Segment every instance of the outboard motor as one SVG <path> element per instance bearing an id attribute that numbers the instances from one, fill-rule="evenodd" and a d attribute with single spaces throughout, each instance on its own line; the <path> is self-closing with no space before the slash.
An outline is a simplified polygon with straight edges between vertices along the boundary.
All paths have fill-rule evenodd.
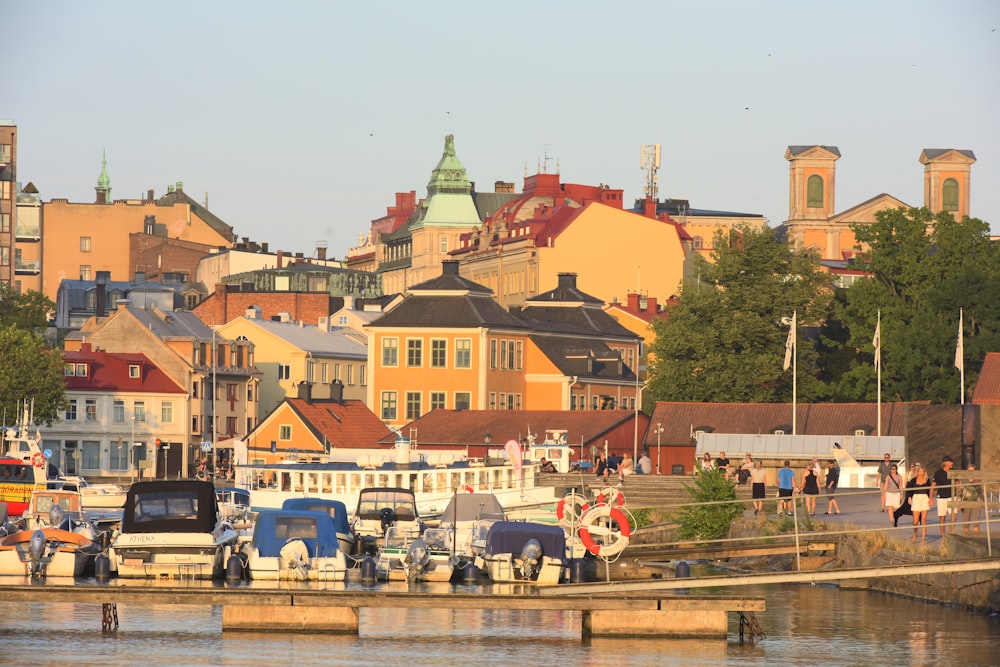
<path id="1" fill-rule="evenodd" d="M 380 509 L 380 521 L 382 533 L 385 534 L 388 528 L 395 523 L 396 517 L 394 510 L 388 507 Z"/>
<path id="2" fill-rule="evenodd" d="M 409 546 L 403 560 L 404 569 L 408 580 L 416 577 L 422 572 L 430 560 L 426 545 L 423 538 L 417 538 Z"/>
<path id="3" fill-rule="evenodd" d="M 49 513 L 49 525 L 55 528 L 62 528 L 62 524 L 64 516 L 63 510 L 57 503 L 51 506 Z"/>
<path id="4" fill-rule="evenodd" d="M 290 570 L 295 572 L 296 576 L 301 579 L 307 579 L 310 560 L 307 546 L 302 540 L 293 538 L 288 540 L 279 552 L 280 560 L 280 567 Z"/>
<path id="5" fill-rule="evenodd" d="M 42 530 L 35 530 L 30 538 L 28 552 L 29 557 L 30 573 L 32 577 L 40 577 L 43 572 L 43 568 L 42 561 L 45 555 L 46 547 L 46 536 Z"/>
<path id="6" fill-rule="evenodd" d="M 540 568 L 543 551 L 540 543 L 537 539 L 531 538 L 524 545 L 519 559 L 522 577 L 524 579 L 530 579 L 537 574 Z"/>

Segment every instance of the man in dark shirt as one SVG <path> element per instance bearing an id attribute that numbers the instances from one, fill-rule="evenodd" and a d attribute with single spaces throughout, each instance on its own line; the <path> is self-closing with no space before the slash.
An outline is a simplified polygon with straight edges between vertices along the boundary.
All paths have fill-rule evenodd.
<path id="1" fill-rule="evenodd" d="M 950 513 L 952 525 L 955 520 L 955 510 L 949 506 L 952 496 L 951 481 L 948 474 L 953 466 L 953 459 L 946 454 L 942 459 L 942 466 L 933 474 L 930 497 L 933 504 L 936 500 L 941 536 L 945 537 L 948 519 Z"/>
<path id="2" fill-rule="evenodd" d="M 730 473 L 730 461 L 726 456 L 725 452 L 720 452 L 720 454 L 716 461 L 716 469 L 724 471 L 725 479 L 728 480 Z"/>

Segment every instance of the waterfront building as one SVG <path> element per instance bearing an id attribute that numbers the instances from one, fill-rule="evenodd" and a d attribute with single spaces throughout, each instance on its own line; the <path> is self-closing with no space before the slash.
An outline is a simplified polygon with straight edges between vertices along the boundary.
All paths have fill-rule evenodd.
<path id="1" fill-rule="evenodd" d="M 91 317 L 104 317 L 122 301 L 126 301 L 140 308 L 155 306 L 165 311 L 183 307 L 186 303 L 197 302 L 203 297 L 203 288 L 196 284 L 185 282 L 181 274 L 164 274 L 158 282 L 147 281 L 143 274 L 137 273 L 132 281 L 115 281 L 106 271 L 99 271 L 94 280 L 63 280 L 60 284 L 56 300 L 55 326 L 61 330 L 78 329 Z"/>
<path id="2" fill-rule="evenodd" d="M 142 353 L 110 352 L 94 348 L 90 343 L 81 343 L 78 349 L 64 351 L 64 369 L 67 405 L 61 419 L 44 430 L 42 447 L 52 451 L 51 461 L 66 474 L 90 477 L 136 477 L 141 469 L 143 476 L 165 477 L 182 471 L 183 450 L 186 443 L 190 404 L 186 390 Z"/>
<path id="3" fill-rule="evenodd" d="M 842 156 L 837 146 L 807 145 L 794 145 L 787 148 L 784 158 L 789 161 L 789 217 L 779 229 L 795 247 L 812 251 L 822 260 L 841 260 L 853 257 L 856 241 L 850 225 L 874 223 L 877 211 L 912 206 L 891 195 L 882 193 L 838 213 L 835 207 L 836 183 L 836 162 Z M 918 160 L 924 165 L 924 206 L 934 213 L 945 211 L 952 213 L 957 221 L 970 214 L 970 188 L 971 166 L 976 160 L 972 150 L 946 149 L 923 149 Z"/>
<path id="4" fill-rule="evenodd" d="M 371 372 L 367 402 L 390 427 L 398 428 L 433 409 L 476 410 L 568 409 L 585 410 L 635 408 L 640 387 L 633 368 L 641 352 L 641 340 L 602 311 L 603 302 L 577 289 L 575 274 L 561 274 L 557 288 L 529 300 L 523 308 L 505 309 L 494 300 L 489 289 L 459 275 L 458 261 L 444 261 L 442 276 L 411 287 L 401 304 L 368 325 L 368 364 Z"/>
<path id="5" fill-rule="evenodd" d="M 127 303 L 119 303 L 118 308 L 106 317 L 93 317 L 80 330 L 66 336 L 65 351 L 78 351 L 85 342 L 94 348 L 109 352 L 144 354 L 190 396 L 189 418 L 185 426 L 180 469 L 190 474 L 204 441 L 215 448 L 223 441 L 244 437 L 258 422 L 258 388 L 260 371 L 254 366 L 254 345 L 248 340 L 230 340 L 219 335 L 192 313 L 184 310 L 165 311 L 157 307 L 139 308 Z"/>
<path id="6" fill-rule="evenodd" d="M 296 386 L 303 382 L 325 385 L 339 381 L 341 398 L 364 401 L 367 397 L 367 343 L 352 330 L 288 321 L 274 321 L 261 318 L 258 309 L 250 308 L 246 315 L 230 320 L 216 329 L 218 335 L 227 340 L 246 340 L 253 343 L 255 366 L 261 373 L 259 380 L 259 409 L 261 415 L 269 413 L 287 398 L 296 395 Z"/>

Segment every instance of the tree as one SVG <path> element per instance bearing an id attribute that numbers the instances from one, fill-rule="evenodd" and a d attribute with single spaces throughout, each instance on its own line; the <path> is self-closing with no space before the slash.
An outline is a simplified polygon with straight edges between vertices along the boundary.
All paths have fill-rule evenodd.
<path id="1" fill-rule="evenodd" d="M 949 212 L 932 213 L 927 209 L 898 209 L 876 212 L 876 223 L 853 226 L 859 247 L 868 249 L 858 256 L 860 267 L 873 275 L 855 284 L 835 301 L 831 321 L 839 322 L 848 333 L 839 343 L 831 342 L 831 349 L 839 348 L 853 357 L 847 370 L 837 378 L 833 396 L 843 400 L 874 400 L 877 391 L 872 340 L 879 312 L 881 316 L 882 397 L 899 401 L 924 400 L 947 403 L 960 402 L 960 372 L 954 366 L 960 308 L 964 311 L 965 389 L 973 386 L 987 351 L 1000 349 L 1000 330 L 1000 254 L 990 239 L 989 225 L 978 219 L 966 218 L 958 223 Z"/>
<path id="2" fill-rule="evenodd" d="M 33 401 L 34 422 L 49 425 L 59 417 L 59 413 L 65 406 L 65 380 L 63 372 L 63 360 L 60 351 L 47 348 L 41 335 L 14 325 L 0 326 L 0 408 L 10 424 L 20 419 L 19 404 L 21 400 Z"/>
<path id="3" fill-rule="evenodd" d="M 735 243 L 717 235 L 711 262 L 695 255 L 693 279 L 685 280 L 678 304 L 667 308 L 666 317 L 653 321 L 656 340 L 650 347 L 650 377 L 646 394 L 649 401 L 776 402 L 792 400 L 792 370 L 782 370 L 792 312 L 796 312 L 800 325 L 822 321 L 832 293 L 829 274 L 822 273 L 818 263 L 810 254 L 794 251 L 769 228 L 760 229 L 742 228 L 735 236 Z M 798 394 L 807 400 L 824 396 L 824 386 L 816 378 L 817 355 L 801 327 L 797 334 Z"/>
<path id="4" fill-rule="evenodd" d="M 728 534 L 732 522 L 743 514 L 745 508 L 741 502 L 725 503 L 720 501 L 736 500 L 735 486 L 727 479 L 723 470 L 700 470 L 695 474 L 694 487 L 684 485 L 695 504 L 682 506 L 677 513 L 676 520 L 679 525 L 678 535 L 683 539 L 709 540 L 724 537 Z"/>
<path id="5" fill-rule="evenodd" d="M 20 293 L 13 290 L 5 283 L 0 282 L 0 324 L 7 325 L 12 324 L 24 329 L 39 331 L 47 327 L 50 314 L 55 311 L 55 304 L 42 293 L 30 290 L 24 293 Z"/>

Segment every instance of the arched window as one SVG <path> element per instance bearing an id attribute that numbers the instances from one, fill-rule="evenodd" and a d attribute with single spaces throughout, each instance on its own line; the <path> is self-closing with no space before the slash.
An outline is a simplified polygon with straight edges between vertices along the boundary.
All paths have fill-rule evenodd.
<path id="1" fill-rule="evenodd" d="M 955 179 L 949 178 L 944 181 L 942 188 L 942 210 L 953 212 L 959 210 L 959 185 Z"/>
<path id="2" fill-rule="evenodd" d="M 808 178 L 807 185 L 807 207 L 812 208 L 822 208 L 824 205 L 824 185 L 822 176 L 814 174 Z"/>

